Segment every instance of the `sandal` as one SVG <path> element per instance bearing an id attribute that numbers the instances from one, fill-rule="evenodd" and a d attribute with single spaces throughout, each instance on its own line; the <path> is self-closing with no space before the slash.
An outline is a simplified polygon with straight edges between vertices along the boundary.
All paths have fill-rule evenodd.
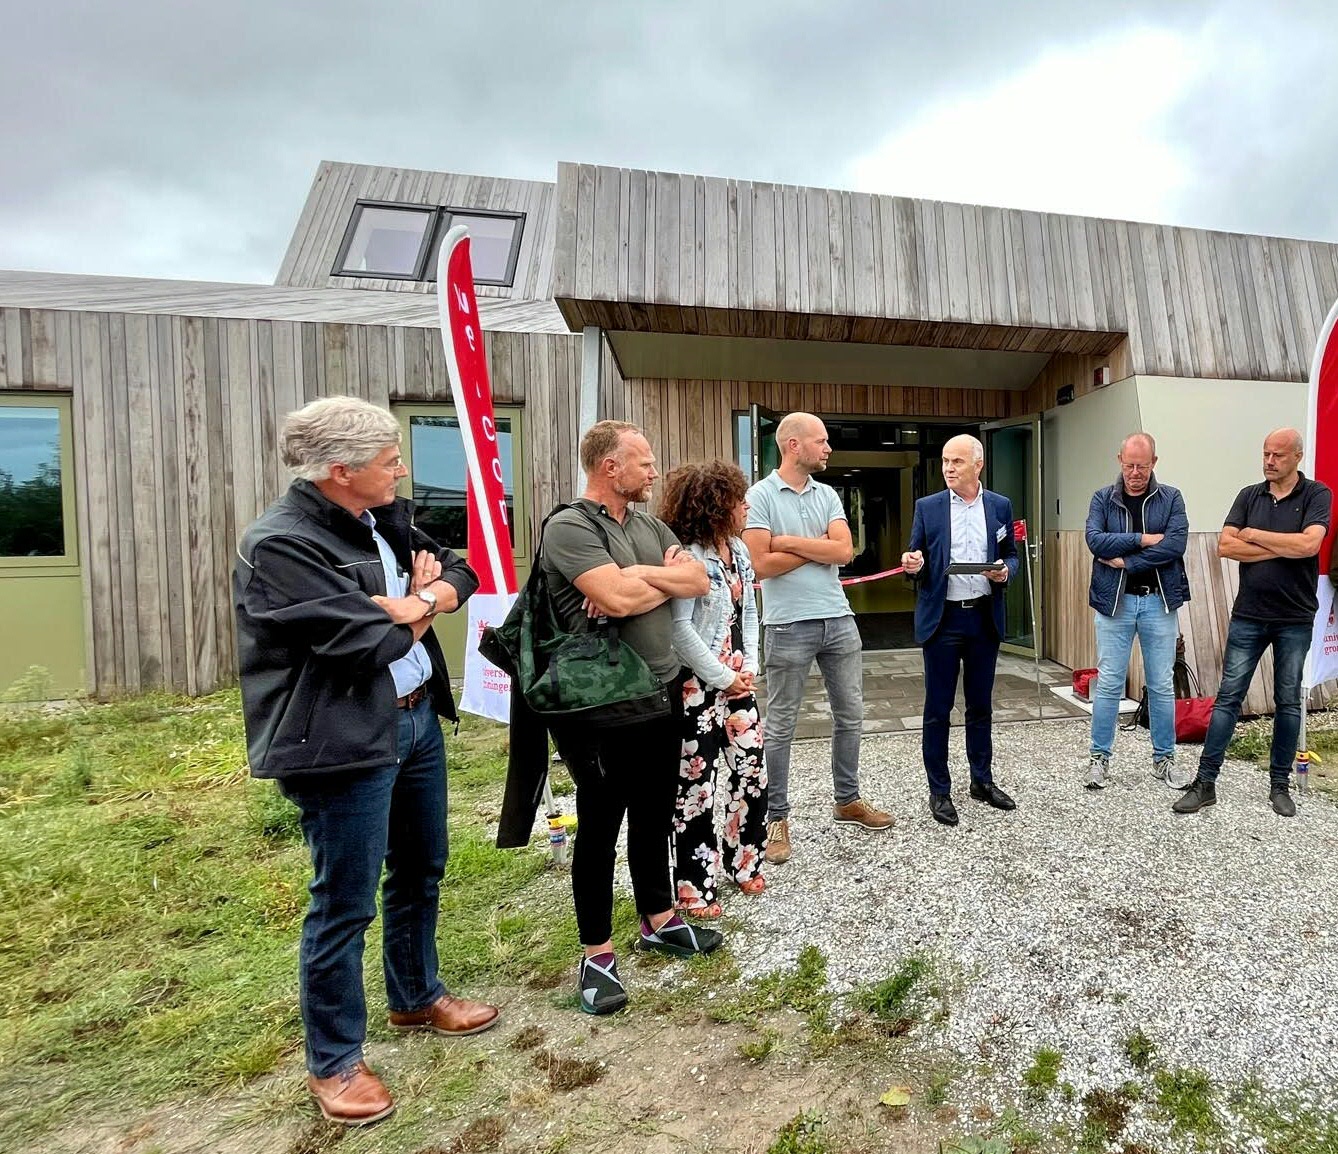
<path id="1" fill-rule="evenodd" d="M 743 882 L 739 883 L 740 892 L 747 895 L 754 896 L 762 894 L 766 888 L 766 880 L 761 874 L 757 874 Z"/>
<path id="2" fill-rule="evenodd" d="M 675 909 L 682 915 L 701 920 L 713 920 L 722 917 L 723 913 L 722 908 L 718 902 L 713 901 L 709 903 L 690 904 L 686 903 L 676 903 Z"/>

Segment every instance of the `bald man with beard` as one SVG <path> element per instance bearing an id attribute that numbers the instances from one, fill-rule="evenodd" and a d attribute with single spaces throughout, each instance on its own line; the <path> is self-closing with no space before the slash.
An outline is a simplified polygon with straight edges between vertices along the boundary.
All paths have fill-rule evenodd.
<path id="1" fill-rule="evenodd" d="M 1299 739 L 1303 671 L 1317 610 L 1318 554 L 1329 527 L 1332 493 L 1324 483 L 1306 477 L 1299 471 L 1304 441 L 1296 429 L 1282 428 L 1269 433 L 1263 444 L 1263 482 L 1242 488 L 1227 515 L 1219 540 L 1219 556 L 1239 561 L 1239 589 L 1232 611 L 1224 655 L 1222 678 L 1198 766 L 1197 780 L 1171 808 L 1178 814 L 1193 813 L 1216 802 L 1216 781 L 1246 693 L 1261 657 L 1271 645 L 1273 652 L 1275 710 L 1270 758 L 1270 804 L 1279 817 L 1295 816 L 1295 805 L 1289 791 L 1289 778 Z"/>

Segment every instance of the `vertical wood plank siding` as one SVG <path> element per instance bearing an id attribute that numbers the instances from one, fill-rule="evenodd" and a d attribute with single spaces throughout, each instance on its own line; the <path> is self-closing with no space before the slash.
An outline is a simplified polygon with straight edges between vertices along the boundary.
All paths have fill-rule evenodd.
<path id="1" fill-rule="evenodd" d="M 1130 373 L 1246 380 L 1304 380 L 1318 328 L 1338 290 L 1338 245 L 728 180 L 562 163 L 559 167 L 552 293 L 572 328 L 593 324 L 606 328 L 1060 352 L 1109 357 L 1127 338 L 1117 379 Z M 627 276 L 610 254 L 625 243 Z"/>
<path id="2" fill-rule="evenodd" d="M 450 403 L 449 384 L 435 329 L 0 308 L 0 391 L 73 393 L 76 498 L 86 601 L 89 689 L 96 694 L 161 687 L 195 694 L 235 679 L 236 655 L 229 579 L 239 532 L 289 483 L 277 451 L 277 430 L 283 415 L 317 396 L 346 393 L 384 404 L 400 401 Z M 574 443 L 580 368 L 580 336 L 487 331 L 485 337 L 496 404 L 523 406 L 531 480 L 529 507 L 537 516 L 572 493 L 571 472 L 555 463 Z"/>
<path id="3" fill-rule="evenodd" d="M 331 276 L 354 207 L 358 200 L 392 201 L 404 204 L 486 209 L 526 214 L 512 286 L 476 285 L 477 296 L 531 300 L 548 298 L 553 257 L 556 198 L 553 183 L 326 162 L 321 163 L 276 279 L 276 285 L 316 288 L 367 288 L 414 293 L 434 293 L 436 284 L 366 277 Z"/>

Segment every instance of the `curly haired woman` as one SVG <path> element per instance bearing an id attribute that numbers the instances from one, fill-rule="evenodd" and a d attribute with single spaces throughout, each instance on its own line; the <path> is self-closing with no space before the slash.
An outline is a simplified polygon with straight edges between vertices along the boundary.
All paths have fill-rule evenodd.
<path id="1" fill-rule="evenodd" d="M 737 465 L 719 460 L 675 468 L 666 479 L 659 514 L 693 555 L 704 563 L 712 586 L 704 596 L 672 603 L 674 649 L 690 675 L 684 686 L 685 725 L 674 827 L 678 909 L 696 917 L 719 918 L 718 883 L 723 872 L 747 894 L 761 894 L 766 884 L 760 872 L 765 848 L 767 797 L 761 726 L 754 684 L 758 663 L 758 619 L 750 556 L 740 537 L 747 511 L 745 478 Z M 723 831 L 716 828 L 715 815 L 718 790 L 727 798 Z M 723 754 L 725 772 L 718 779 L 717 768 Z"/>

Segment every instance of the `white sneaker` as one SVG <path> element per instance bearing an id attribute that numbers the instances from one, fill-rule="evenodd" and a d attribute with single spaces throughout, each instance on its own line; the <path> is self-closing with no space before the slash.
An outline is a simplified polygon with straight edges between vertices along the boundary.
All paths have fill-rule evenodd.
<path id="1" fill-rule="evenodd" d="M 1197 777 L 1196 771 L 1188 767 L 1178 767 L 1174 754 L 1154 759 L 1153 775 L 1167 784 L 1169 788 L 1180 790 L 1188 788 Z"/>
<path id="2" fill-rule="evenodd" d="M 1100 754 L 1090 754 L 1087 775 L 1087 780 L 1085 786 L 1088 790 L 1100 790 L 1106 785 L 1108 773 L 1108 758 Z"/>

